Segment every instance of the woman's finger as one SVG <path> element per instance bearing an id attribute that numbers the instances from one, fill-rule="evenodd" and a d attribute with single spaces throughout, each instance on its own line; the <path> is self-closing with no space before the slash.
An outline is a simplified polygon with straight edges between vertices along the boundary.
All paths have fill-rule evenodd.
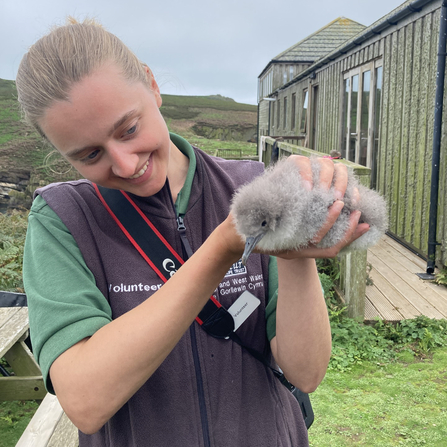
<path id="1" fill-rule="evenodd" d="M 333 258 L 339 254 L 342 249 L 364 234 L 369 230 L 369 225 L 365 223 L 358 224 L 361 214 L 359 211 L 355 211 L 351 213 L 349 226 L 342 240 L 337 244 L 331 247 L 323 248 L 318 247 L 313 243 L 304 248 L 276 253 L 275 255 L 286 259 L 290 259 L 302 257 L 309 258 Z"/>
<path id="2" fill-rule="evenodd" d="M 293 162 L 298 166 L 301 179 L 305 188 L 310 191 L 313 187 L 313 177 L 311 165 L 309 157 L 298 155 L 291 155 L 288 159 L 289 162 Z"/>
<path id="3" fill-rule="evenodd" d="M 334 193 L 335 199 L 339 200 L 343 200 L 347 188 L 348 182 L 348 169 L 344 164 L 340 163 L 335 163 L 334 184 L 333 182 Z M 358 195 L 358 189 L 357 192 Z"/>
<path id="4" fill-rule="evenodd" d="M 332 160 L 328 158 L 318 158 L 319 168 L 319 185 L 322 189 L 329 190 L 332 185 L 334 177 L 335 168 L 334 164 Z"/>
<path id="5" fill-rule="evenodd" d="M 335 223 L 339 216 L 344 206 L 344 202 L 337 200 L 328 210 L 328 216 L 325 222 L 321 228 L 314 237 L 312 241 L 313 244 L 318 244 L 332 227 Z"/>

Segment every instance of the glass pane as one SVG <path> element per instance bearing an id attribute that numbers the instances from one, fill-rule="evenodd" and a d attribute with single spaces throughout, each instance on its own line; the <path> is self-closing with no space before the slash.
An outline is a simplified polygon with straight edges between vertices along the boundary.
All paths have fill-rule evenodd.
<path id="1" fill-rule="evenodd" d="M 377 181 L 377 162 L 379 146 L 380 128 L 380 113 L 381 107 L 382 85 L 382 67 L 378 67 L 376 70 L 376 88 L 375 93 L 374 116 L 373 143 L 372 158 L 371 187 L 376 189 Z"/>
<path id="2" fill-rule="evenodd" d="M 344 84 L 343 107 L 343 113 L 342 118 L 343 122 L 342 135 L 342 143 L 341 154 L 342 158 L 346 158 L 347 139 L 348 127 L 348 112 L 349 100 L 350 82 L 350 78 L 344 80 Z"/>
<path id="3" fill-rule="evenodd" d="M 358 99 L 359 75 L 352 76 L 352 85 L 350 109 L 350 118 L 349 145 L 349 149 L 348 160 L 355 162 L 355 153 L 357 138 L 358 138 L 356 125 L 357 121 L 357 109 Z"/>
<path id="4" fill-rule="evenodd" d="M 306 133 L 307 114 L 308 102 L 308 91 L 305 91 L 304 93 L 304 97 L 302 110 L 301 115 L 301 123 L 300 130 L 301 132 Z"/>
<path id="5" fill-rule="evenodd" d="M 285 129 L 287 129 L 287 97 L 285 97 L 284 100 L 284 110 L 283 127 Z"/>
<path id="6" fill-rule="evenodd" d="M 367 157 L 368 135 L 369 113 L 370 95 L 371 73 L 370 71 L 365 71 L 363 74 L 363 80 L 361 110 L 361 116 L 360 139 L 360 145 L 359 164 L 366 166 L 367 164 Z"/>

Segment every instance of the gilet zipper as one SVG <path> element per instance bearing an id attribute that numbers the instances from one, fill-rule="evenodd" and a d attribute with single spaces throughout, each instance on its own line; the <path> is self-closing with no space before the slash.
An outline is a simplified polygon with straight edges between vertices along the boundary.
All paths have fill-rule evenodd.
<path id="1" fill-rule="evenodd" d="M 211 445 L 209 431 L 209 426 L 206 405 L 202 374 L 197 346 L 197 339 L 195 322 L 190 327 L 190 332 L 192 353 L 195 372 L 199 405 L 200 414 L 203 437 L 204 447 L 210 447 Z M 186 229 L 183 218 L 176 212 L 177 222 L 177 229 L 181 239 L 184 258 L 187 259 L 192 255 L 192 250 L 186 235 Z"/>

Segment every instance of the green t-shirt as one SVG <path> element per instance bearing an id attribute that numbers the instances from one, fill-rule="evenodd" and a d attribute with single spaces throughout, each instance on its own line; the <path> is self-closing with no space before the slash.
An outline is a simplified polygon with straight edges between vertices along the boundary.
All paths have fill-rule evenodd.
<path id="1" fill-rule="evenodd" d="M 25 290 L 29 297 L 29 316 L 34 353 L 39 364 L 48 390 L 54 393 L 49 376 L 49 369 L 54 360 L 66 350 L 82 339 L 91 336 L 99 329 L 112 320 L 112 313 L 108 301 L 96 286 L 95 278 L 87 266 L 76 241 L 58 216 L 47 204 L 41 196 L 37 196 L 33 203 L 30 213 L 25 248 L 23 271 Z M 175 205 L 178 214 L 183 215 L 186 211 L 196 167 L 196 161 L 194 151 L 188 142 L 175 134 L 171 134 L 171 140 L 190 160 L 189 169 L 185 183 L 177 198 Z M 271 257 L 269 264 L 269 298 L 266 310 L 267 337 L 270 341 L 276 335 L 276 308 L 278 279 L 276 258 Z M 53 275 L 63 276 L 65 281 L 52 281 Z M 37 322 L 47 321 L 48 324 L 38 326 Z"/>

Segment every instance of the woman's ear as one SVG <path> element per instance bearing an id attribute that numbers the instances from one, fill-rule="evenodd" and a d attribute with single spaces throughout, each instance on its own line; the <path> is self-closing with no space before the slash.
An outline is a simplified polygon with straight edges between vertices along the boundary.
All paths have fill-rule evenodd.
<path id="1" fill-rule="evenodd" d="M 143 64 L 144 69 L 145 69 L 148 80 L 150 87 L 154 94 L 157 102 L 157 106 L 160 108 L 162 104 L 162 100 L 159 87 L 152 72 L 149 67 L 145 64 Z"/>

